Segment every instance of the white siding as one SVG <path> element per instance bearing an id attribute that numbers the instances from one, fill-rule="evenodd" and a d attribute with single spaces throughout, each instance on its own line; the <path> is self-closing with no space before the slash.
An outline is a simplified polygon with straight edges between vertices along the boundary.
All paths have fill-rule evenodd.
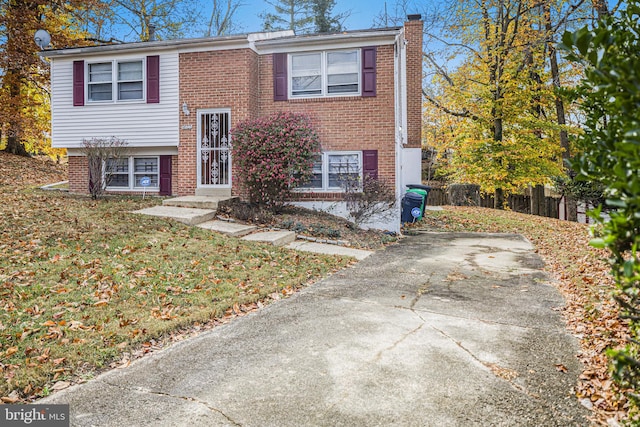
<path id="1" fill-rule="evenodd" d="M 403 194 L 406 190 L 406 185 L 411 184 L 422 184 L 422 157 L 421 148 L 403 148 L 401 154 L 401 172 L 402 170 L 401 178 L 399 182 L 401 184 L 400 191 Z"/>
<path id="2" fill-rule="evenodd" d="M 59 148 L 81 147 L 83 139 L 97 137 L 117 137 L 126 141 L 128 147 L 177 146 L 179 138 L 179 100 L 178 53 L 160 53 L 160 103 L 148 105 L 145 101 L 94 104 L 86 102 L 84 106 L 73 106 L 73 59 L 61 58 L 54 58 L 51 65 L 52 129 L 52 146 Z M 90 56 L 90 62 L 145 58 L 143 54 L 121 54 L 116 56 Z M 86 76 L 85 78 L 85 98 L 86 96 Z"/>

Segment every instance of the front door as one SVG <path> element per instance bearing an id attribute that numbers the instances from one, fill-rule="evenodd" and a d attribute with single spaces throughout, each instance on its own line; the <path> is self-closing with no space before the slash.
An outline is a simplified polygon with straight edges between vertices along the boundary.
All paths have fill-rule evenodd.
<path id="1" fill-rule="evenodd" d="M 199 188 L 231 188 L 231 162 L 230 139 L 230 110 L 205 110 L 198 112 L 198 166 L 197 171 Z"/>

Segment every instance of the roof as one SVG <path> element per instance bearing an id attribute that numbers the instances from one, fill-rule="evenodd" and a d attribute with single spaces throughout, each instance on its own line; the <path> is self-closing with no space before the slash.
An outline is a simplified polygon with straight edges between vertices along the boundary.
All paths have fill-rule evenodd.
<path id="1" fill-rule="evenodd" d="M 173 50 L 197 50 L 209 48 L 217 49 L 232 48 L 251 48 L 262 53 L 274 51 L 287 46 L 308 46 L 355 42 L 360 43 L 386 40 L 390 42 L 400 33 L 402 27 L 392 27 L 388 28 L 360 30 L 321 34 L 296 35 L 291 30 L 272 32 L 263 32 L 211 37 L 124 43 L 70 48 L 46 50 L 39 52 L 40 56 L 49 58 L 60 57 L 71 57 L 114 53 L 142 51 Z"/>

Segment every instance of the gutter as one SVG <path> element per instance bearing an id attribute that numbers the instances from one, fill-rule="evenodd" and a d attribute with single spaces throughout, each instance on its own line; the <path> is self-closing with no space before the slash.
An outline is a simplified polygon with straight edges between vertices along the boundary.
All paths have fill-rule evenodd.
<path id="1" fill-rule="evenodd" d="M 207 47 L 211 46 L 222 47 L 243 42 L 247 42 L 248 35 L 237 35 L 212 38 L 183 39 L 146 42 L 136 42 L 119 44 L 82 47 L 50 50 L 44 50 L 38 53 L 42 57 L 46 57 L 50 58 L 55 57 L 85 56 L 95 54 L 100 54 L 113 52 L 132 51 L 137 51 L 141 50 L 148 51 L 158 50 L 177 49 L 185 47 Z"/>
<path id="2" fill-rule="evenodd" d="M 218 50 L 232 48 L 250 48 L 258 52 L 262 50 L 272 51 L 280 48 L 300 46 L 320 46 L 329 43 L 347 43 L 352 42 L 360 45 L 364 42 L 375 44 L 394 44 L 393 40 L 402 28 L 363 30 L 332 34 L 317 34 L 296 36 L 292 30 L 269 32 L 264 32 L 225 36 L 140 42 L 58 49 L 44 50 L 38 53 L 41 57 L 50 58 L 98 55 L 107 53 L 122 52 L 173 50 L 185 50 L 213 48 Z"/>

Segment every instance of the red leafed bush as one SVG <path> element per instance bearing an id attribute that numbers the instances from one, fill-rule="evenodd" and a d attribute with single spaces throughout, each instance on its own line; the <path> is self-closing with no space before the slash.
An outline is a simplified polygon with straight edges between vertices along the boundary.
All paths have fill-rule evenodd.
<path id="1" fill-rule="evenodd" d="M 289 196 L 292 189 L 311 179 L 314 154 L 320 150 L 319 138 L 312 125 L 309 117 L 302 114 L 281 112 L 272 115 L 240 123 L 232 131 L 233 142 L 232 151 L 240 180 L 248 192 L 250 202 L 270 209 L 276 212 L 280 210 Z"/>

